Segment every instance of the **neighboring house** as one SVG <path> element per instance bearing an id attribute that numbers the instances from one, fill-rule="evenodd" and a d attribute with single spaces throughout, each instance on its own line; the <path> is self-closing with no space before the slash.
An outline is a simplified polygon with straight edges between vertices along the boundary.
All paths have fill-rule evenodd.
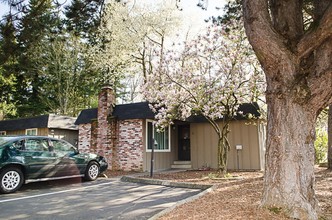
<path id="1" fill-rule="evenodd" d="M 217 168 L 217 135 L 209 123 L 197 117 L 193 117 L 186 121 L 177 121 L 162 133 L 157 133 L 153 126 L 154 114 L 150 109 L 147 102 L 135 103 L 118 105 L 114 105 L 115 99 L 112 88 L 108 87 L 104 87 L 99 95 L 98 108 L 82 110 L 75 123 L 79 126 L 79 135 L 78 146 L 81 151 L 91 151 L 101 154 L 107 158 L 109 165 L 109 169 L 118 170 L 128 170 L 147 171 L 150 169 L 151 161 L 152 137 L 158 142 L 154 152 L 154 170 L 160 170 L 175 168 L 188 168 L 197 169 L 205 167 Z M 265 126 L 256 120 L 256 125 L 250 124 L 245 120 L 240 118 L 232 120 L 230 126 L 231 131 L 229 135 L 230 147 L 228 169 L 255 170 L 260 170 L 264 168 L 265 141 Z M 258 115 L 257 108 L 250 104 L 240 106 L 242 112 Z"/>
<path id="2" fill-rule="evenodd" d="M 78 127 L 75 123 L 76 118 L 74 117 L 64 116 L 52 114 L 47 114 L 49 115 L 45 115 L 27 118 L 23 118 L 8 120 L 0 121 L 0 135 L 30 135 L 49 136 L 65 140 L 73 144 L 77 144 L 78 136 Z"/>

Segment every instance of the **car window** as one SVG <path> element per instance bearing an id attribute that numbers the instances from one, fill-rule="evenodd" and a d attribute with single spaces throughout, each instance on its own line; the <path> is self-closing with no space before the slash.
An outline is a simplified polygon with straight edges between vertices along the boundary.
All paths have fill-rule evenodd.
<path id="1" fill-rule="evenodd" d="M 53 147 L 54 151 L 70 152 L 74 152 L 75 150 L 75 148 L 70 144 L 64 141 L 58 140 L 51 140 Z"/>
<path id="2" fill-rule="evenodd" d="M 48 141 L 45 139 L 26 139 L 25 144 L 25 150 L 30 151 L 48 151 Z"/>
<path id="3" fill-rule="evenodd" d="M 18 140 L 14 142 L 12 142 L 9 146 L 10 148 L 14 148 L 18 150 L 23 150 L 24 149 L 23 145 L 24 147 L 24 140 Z"/>

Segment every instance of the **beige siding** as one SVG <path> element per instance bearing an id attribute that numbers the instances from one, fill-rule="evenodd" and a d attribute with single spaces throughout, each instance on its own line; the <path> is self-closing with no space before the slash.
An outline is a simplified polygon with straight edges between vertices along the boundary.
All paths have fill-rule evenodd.
<path id="1" fill-rule="evenodd" d="M 171 151 L 169 152 L 154 152 L 154 171 L 170 169 L 176 157 L 177 153 L 176 154 L 177 144 L 177 131 L 173 129 L 171 129 Z M 143 148 L 143 171 L 150 171 L 151 159 L 151 152 L 147 152 L 146 149 L 146 121 L 144 121 L 143 126 L 143 137 L 144 141 Z"/>
<path id="2" fill-rule="evenodd" d="M 15 131 L 6 131 L 6 135 L 25 135 L 25 130 L 17 130 Z"/>
<path id="3" fill-rule="evenodd" d="M 48 136 L 57 138 L 65 140 L 69 142 L 74 145 L 77 143 L 78 135 L 78 131 L 74 130 L 55 129 L 42 128 L 38 128 L 37 131 L 37 135 L 40 136 Z M 17 130 L 15 131 L 6 131 L 6 135 L 25 135 L 27 131 L 23 130 Z M 53 134 L 52 130 L 54 131 L 54 136 Z"/>
<path id="4" fill-rule="evenodd" d="M 26 130 L 16 130 L 14 131 L 6 131 L 6 134 L 9 135 L 24 135 L 26 134 Z M 48 134 L 48 128 L 37 128 L 37 135 L 42 136 L 47 136 Z"/>
<path id="5" fill-rule="evenodd" d="M 259 124 L 259 142 L 261 147 L 260 148 L 260 154 L 261 168 L 264 169 L 265 167 L 265 161 L 266 145 L 266 127 L 264 122 L 263 122 Z"/>
<path id="6" fill-rule="evenodd" d="M 48 136 L 49 132 L 48 128 L 38 128 L 37 133 L 37 135 L 42 136 Z"/>
<path id="7" fill-rule="evenodd" d="M 261 143 L 259 133 L 259 126 L 253 125 L 246 125 L 245 121 L 235 121 L 230 124 L 229 140 L 231 147 L 229 152 L 228 169 L 257 170 L 263 169 L 261 158 L 262 158 Z M 217 136 L 211 125 L 207 123 L 193 123 L 191 126 L 191 157 L 192 165 L 194 169 L 200 168 L 204 166 L 208 166 L 212 168 L 217 168 Z M 243 149 L 238 151 L 236 149 L 235 145 L 242 145 Z"/>

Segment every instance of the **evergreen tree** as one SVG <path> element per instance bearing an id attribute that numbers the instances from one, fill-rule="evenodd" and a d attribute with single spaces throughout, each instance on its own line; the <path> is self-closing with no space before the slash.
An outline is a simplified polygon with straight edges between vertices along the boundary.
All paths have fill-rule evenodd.
<path id="1" fill-rule="evenodd" d="M 16 109 L 14 97 L 15 91 L 16 82 L 15 72 L 18 67 L 18 62 L 17 49 L 18 47 L 15 36 L 16 31 L 12 21 L 12 16 L 7 15 L 3 21 L 0 25 L 0 119 L 15 117 L 16 113 Z"/>
<path id="2" fill-rule="evenodd" d="M 95 33 L 97 29 L 100 24 L 100 20 L 105 2 L 105 0 L 72 0 L 70 5 L 66 6 L 64 14 L 66 15 L 65 24 L 68 32 L 72 32 L 76 35 L 88 40 L 90 43 L 94 41 Z"/>
<path id="3" fill-rule="evenodd" d="M 17 91 L 15 99 L 18 101 L 18 112 L 19 116 L 32 116 L 46 113 L 49 109 L 45 104 L 44 106 L 42 99 L 47 98 L 40 95 L 44 83 L 44 79 L 40 72 L 43 68 L 40 62 L 40 58 L 36 52 L 37 45 L 41 43 L 46 44 L 50 43 L 50 34 L 58 31 L 59 18 L 56 14 L 51 0 L 40 1 L 38 0 L 30 0 L 27 6 L 27 11 L 25 12 L 18 25 L 19 31 L 17 38 L 19 45 L 19 70 L 16 72 L 18 81 L 20 82 L 17 86 Z"/>

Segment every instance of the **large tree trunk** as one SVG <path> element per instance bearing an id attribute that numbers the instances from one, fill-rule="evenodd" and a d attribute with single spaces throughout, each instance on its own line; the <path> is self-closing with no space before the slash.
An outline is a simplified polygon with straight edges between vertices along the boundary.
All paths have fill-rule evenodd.
<path id="1" fill-rule="evenodd" d="M 266 164 L 263 199 L 261 205 L 269 207 L 280 207 L 291 217 L 298 219 L 318 219 L 317 212 L 317 203 L 314 188 L 314 150 L 315 124 L 316 118 L 320 111 L 331 103 L 332 90 L 332 4 L 330 0 L 314 1 L 315 14 L 312 28 L 305 31 L 302 15 L 304 1 L 292 0 L 243 0 L 243 6 L 245 27 L 248 38 L 265 72 L 267 84 L 268 124 Z"/>
<path id="2" fill-rule="evenodd" d="M 315 197 L 315 192 L 313 187 L 314 183 L 314 143 L 315 130 L 314 123 L 316 119 L 316 115 L 306 106 L 302 106 L 288 99 L 280 99 L 271 97 L 268 101 L 268 125 L 266 161 L 263 198 L 262 205 L 266 207 L 277 207 L 288 213 L 293 217 L 299 219 L 317 219 L 316 209 L 317 209 L 317 201 Z"/>

